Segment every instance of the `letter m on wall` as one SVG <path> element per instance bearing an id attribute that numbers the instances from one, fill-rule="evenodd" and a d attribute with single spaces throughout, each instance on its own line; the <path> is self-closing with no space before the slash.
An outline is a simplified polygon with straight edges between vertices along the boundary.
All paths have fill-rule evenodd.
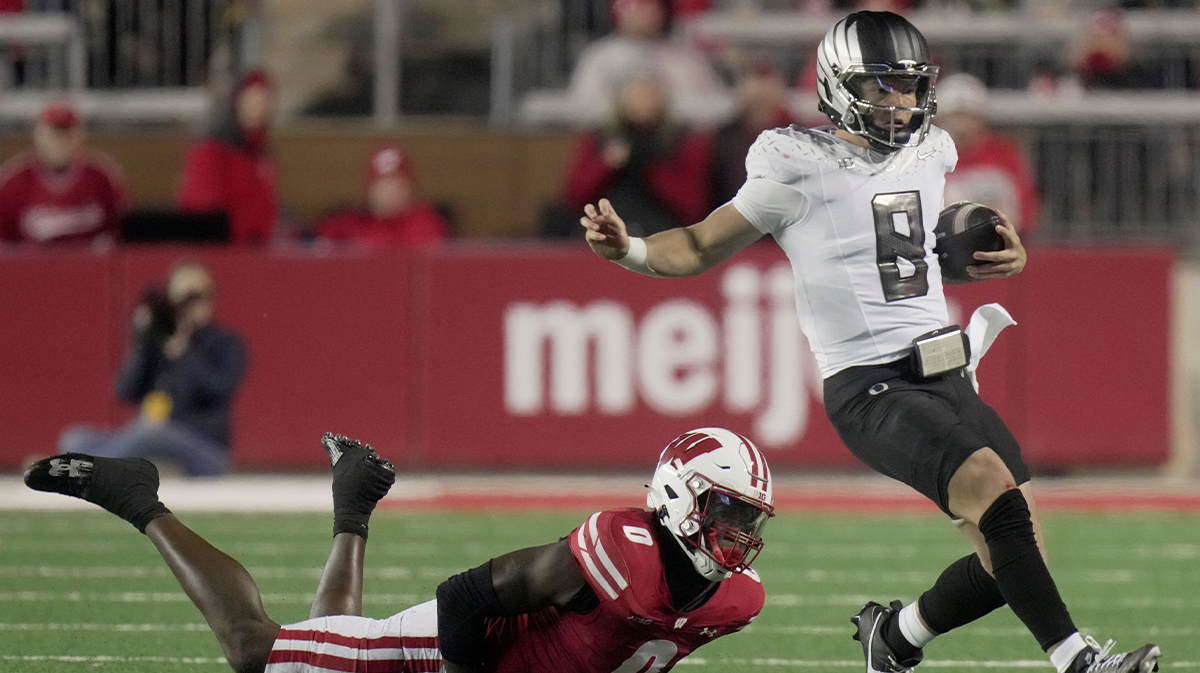
<path id="1" fill-rule="evenodd" d="M 633 317 L 629 309 L 615 302 L 599 301 L 579 307 L 563 300 L 539 305 L 528 303 L 512 303 L 505 311 L 505 405 L 509 413 L 516 415 L 535 415 L 544 412 L 548 387 L 550 410 L 558 415 L 581 415 L 589 409 L 593 373 L 595 380 L 596 408 L 603 414 L 615 415 L 629 412 L 634 406 L 633 369 Z"/>

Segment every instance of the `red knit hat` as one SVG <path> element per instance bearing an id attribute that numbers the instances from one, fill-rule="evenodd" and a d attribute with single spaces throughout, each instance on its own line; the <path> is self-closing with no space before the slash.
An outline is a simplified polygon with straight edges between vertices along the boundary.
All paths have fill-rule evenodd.
<path id="1" fill-rule="evenodd" d="M 273 83 L 266 71 L 260 68 L 255 68 L 244 73 L 237 83 L 235 90 L 235 95 L 239 95 L 245 90 L 253 86 L 261 86 L 269 89 L 273 89 Z"/>
<path id="2" fill-rule="evenodd" d="M 671 8 L 670 4 L 665 0 L 612 0 L 610 7 L 611 16 L 614 21 L 619 20 L 620 17 L 628 11 L 642 4 L 657 4 L 663 10 L 664 14 L 670 14 Z"/>
<path id="3" fill-rule="evenodd" d="M 364 167 L 364 183 L 368 186 L 381 177 L 395 175 L 407 178 L 411 180 L 414 176 L 411 158 L 398 145 L 382 145 L 372 151 Z"/>
<path id="4" fill-rule="evenodd" d="M 42 111 L 39 117 L 40 121 L 52 127 L 60 129 L 71 129 L 76 127 L 80 122 L 79 116 L 74 107 L 65 102 L 50 102 Z"/>

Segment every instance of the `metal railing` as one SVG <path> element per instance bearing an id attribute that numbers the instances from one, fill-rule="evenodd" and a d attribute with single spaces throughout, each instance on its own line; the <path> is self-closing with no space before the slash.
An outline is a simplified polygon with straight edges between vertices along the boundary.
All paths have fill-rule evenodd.
<path id="1" fill-rule="evenodd" d="M 26 13 L 58 13 L 74 17 L 81 29 L 86 53 L 86 84 L 91 88 L 189 87 L 202 85 L 206 80 L 209 61 L 222 42 L 228 40 L 237 18 L 237 6 L 230 0 L 26 0 Z M 39 72 L 41 55 L 31 54 L 28 69 Z M 29 82 L 29 88 L 47 88 L 47 83 L 36 80 Z"/>
<path id="2" fill-rule="evenodd" d="M 34 83 L 39 88 L 67 88 L 77 90 L 85 86 L 86 66 L 82 29 L 74 17 L 59 13 L 33 14 L 0 15 L 0 52 L 5 71 L 0 77 L 0 86 L 7 88 L 16 84 L 16 65 L 11 57 L 19 52 L 22 56 L 22 84 Z"/>
<path id="3" fill-rule="evenodd" d="M 993 87 L 1018 88 L 1027 86 L 1038 70 L 1063 61 L 1071 45 L 1084 35 L 1089 19 L 1086 13 L 1074 12 L 1059 16 L 1040 16 L 1033 12 L 1014 12 L 982 15 L 949 13 L 938 9 L 912 13 L 908 18 L 924 33 L 940 64 L 949 70 L 971 72 Z M 1124 24 L 1137 60 L 1159 74 L 1159 86 L 1166 88 L 1195 86 L 1200 42 L 1200 13 L 1183 10 L 1143 10 L 1124 13 Z M 772 12 L 749 14 L 742 12 L 714 12 L 700 16 L 687 26 L 687 37 L 698 43 L 715 43 L 810 53 L 838 17 Z"/>

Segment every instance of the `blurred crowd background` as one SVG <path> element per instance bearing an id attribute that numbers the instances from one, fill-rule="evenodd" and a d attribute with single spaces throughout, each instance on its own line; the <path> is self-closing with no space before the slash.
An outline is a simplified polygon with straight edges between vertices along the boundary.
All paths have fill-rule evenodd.
<path id="1" fill-rule="evenodd" d="M 947 199 L 983 202 L 1009 214 L 1030 246 L 1105 246 L 1125 252 L 1152 249 L 1168 260 L 1188 260 L 1200 237 L 1200 14 L 1193 0 L 95 0 L 0 0 L 0 230 L 0 271 L 35 250 L 99 254 L 150 244 L 216 247 L 321 258 L 345 250 L 427 251 L 470 241 L 581 239 L 580 207 L 604 195 L 613 200 L 639 236 L 695 222 L 732 196 L 744 180 L 744 153 L 761 130 L 791 124 L 818 126 L 814 46 L 839 16 L 861 8 L 901 12 L 926 34 L 939 66 L 937 123 L 953 135 L 960 154 L 958 170 L 948 178 Z M 1168 311 L 1174 326 L 1186 318 L 1169 303 L 1187 293 L 1169 289 L 1121 315 L 1132 326 L 1142 311 Z M 125 344 L 111 345 L 104 356 L 112 373 L 125 361 Z M 123 326 L 138 301 L 114 307 Z M 250 379 L 262 357 L 251 339 Z M 1120 259 L 1102 269 L 1110 278 L 1122 274 Z M 176 261 L 195 252 L 181 248 L 163 256 Z M 121 418 L 107 407 L 91 420 Z M 228 418 L 214 436 L 229 442 Z M 165 284 L 166 263 L 154 267 Z M 1183 363 L 1163 360 L 1164 372 Z"/>
<path id="2" fill-rule="evenodd" d="M 424 245 L 445 237 L 574 237 L 579 206 L 608 192 L 649 232 L 690 223 L 729 198 L 743 179 L 741 156 L 760 130 L 792 123 L 816 126 L 814 46 L 837 15 L 859 8 L 906 13 L 928 36 L 941 68 L 938 122 L 953 133 L 963 159 L 952 183 L 952 196 L 990 202 L 1011 215 L 1025 234 L 1054 239 L 1140 238 L 1187 246 L 1195 240 L 1200 19 L 1191 0 L 461 0 L 457 2 L 357 0 L 7 0 L 0 4 L 0 119 L 5 159 L 25 148 L 34 125 L 35 157 L 56 167 L 78 146 L 95 151 L 108 195 L 95 228 L 116 237 L 124 214 L 168 210 L 228 213 L 231 243 L 344 240 L 393 245 Z M 87 238 L 84 231 L 5 223 L 3 240 L 51 244 Z M 148 223 L 131 236 L 154 236 Z"/>

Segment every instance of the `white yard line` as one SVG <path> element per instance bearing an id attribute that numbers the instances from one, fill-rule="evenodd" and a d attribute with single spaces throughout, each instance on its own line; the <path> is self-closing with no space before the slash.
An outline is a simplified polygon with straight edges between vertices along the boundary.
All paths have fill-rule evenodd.
<path id="1" fill-rule="evenodd" d="M 0 566 L 0 578 L 37 579 L 121 579 L 173 578 L 171 571 L 166 566 Z M 406 567 L 402 566 L 367 567 L 365 577 L 383 580 L 405 580 L 414 578 L 429 579 L 444 579 L 458 572 L 458 568 L 429 566 Z M 319 566 L 304 567 L 284 566 L 261 566 L 247 565 L 247 571 L 256 579 L 319 579 L 323 569 Z"/>
<path id="2" fill-rule="evenodd" d="M 698 657 L 692 657 L 679 661 L 678 666 L 717 664 L 723 665 L 748 666 L 758 668 L 863 668 L 863 660 L 812 660 L 757 658 L 756 659 L 732 658 L 707 659 Z M 1053 670 L 1049 660 L 1029 660 L 998 661 L 990 660 L 925 660 L 920 666 L 929 668 L 1006 669 L 1040 668 Z M 1200 668 L 1200 661 L 1185 661 L 1181 662 L 1161 662 L 1160 666 L 1167 668 Z"/>
<path id="3" fill-rule="evenodd" d="M 226 659 L 220 657 L 216 658 L 160 657 L 156 656 L 136 657 L 109 656 L 103 655 L 91 656 L 73 655 L 2 655 L 0 660 L 19 662 L 56 662 L 101 664 L 106 663 L 159 663 L 205 665 L 227 665 Z"/>
<path id="4" fill-rule="evenodd" d="M 216 657 L 160 657 L 156 656 L 130 657 L 99 655 L 94 656 L 78 655 L 1 655 L 0 660 L 15 662 L 54 662 L 99 664 L 106 663 L 158 663 L 204 665 L 226 664 L 225 658 Z M 859 660 L 810 660 L 788 659 L 711 659 L 692 657 L 678 662 L 680 666 L 712 664 L 777 668 L 861 668 L 864 664 Z M 1044 660 L 985 661 L 969 660 L 926 660 L 921 666 L 930 668 L 1011 669 L 1038 668 L 1046 669 L 1051 667 L 1049 662 Z M 1185 661 L 1181 662 L 1162 662 L 1164 668 L 1200 668 L 1200 661 Z"/>
<path id="5" fill-rule="evenodd" d="M 71 592 L 19 591 L 17 592 L 0 592 L 0 603 L 58 602 L 79 603 L 95 602 L 100 603 L 186 603 L 191 601 L 183 592 Z M 399 608 L 410 606 L 429 599 L 429 596 L 418 596 L 414 594 L 384 593 L 368 593 L 363 596 L 364 603 L 393 605 Z M 262 598 L 265 603 L 310 604 L 314 597 L 314 593 L 263 593 Z"/>
<path id="6" fill-rule="evenodd" d="M 190 601 L 184 593 L 167 591 L 159 592 L 89 592 L 11 591 L 0 593 L 0 603 L 29 602 L 76 602 L 166 603 Z M 767 594 L 766 607 L 779 608 L 808 607 L 859 607 L 878 597 L 862 594 Z M 1194 601 L 1186 598 L 1145 598 L 1089 599 L 1074 599 L 1071 605 L 1081 607 L 1159 610 L 1166 609 L 1174 610 L 1193 609 Z M 402 604 L 411 605 L 429 598 L 405 593 L 364 593 L 363 600 L 368 603 Z M 311 603 L 314 593 L 263 593 L 262 598 L 267 603 Z"/>
<path id="7" fill-rule="evenodd" d="M 0 623 L 0 632 L 107 632 L 130 633 L 159 632 L 210 632 L 210 627 L 204 623 L 184 623 L 174 624 L 152 623 L 122 624 L 79 623 Z"/>

